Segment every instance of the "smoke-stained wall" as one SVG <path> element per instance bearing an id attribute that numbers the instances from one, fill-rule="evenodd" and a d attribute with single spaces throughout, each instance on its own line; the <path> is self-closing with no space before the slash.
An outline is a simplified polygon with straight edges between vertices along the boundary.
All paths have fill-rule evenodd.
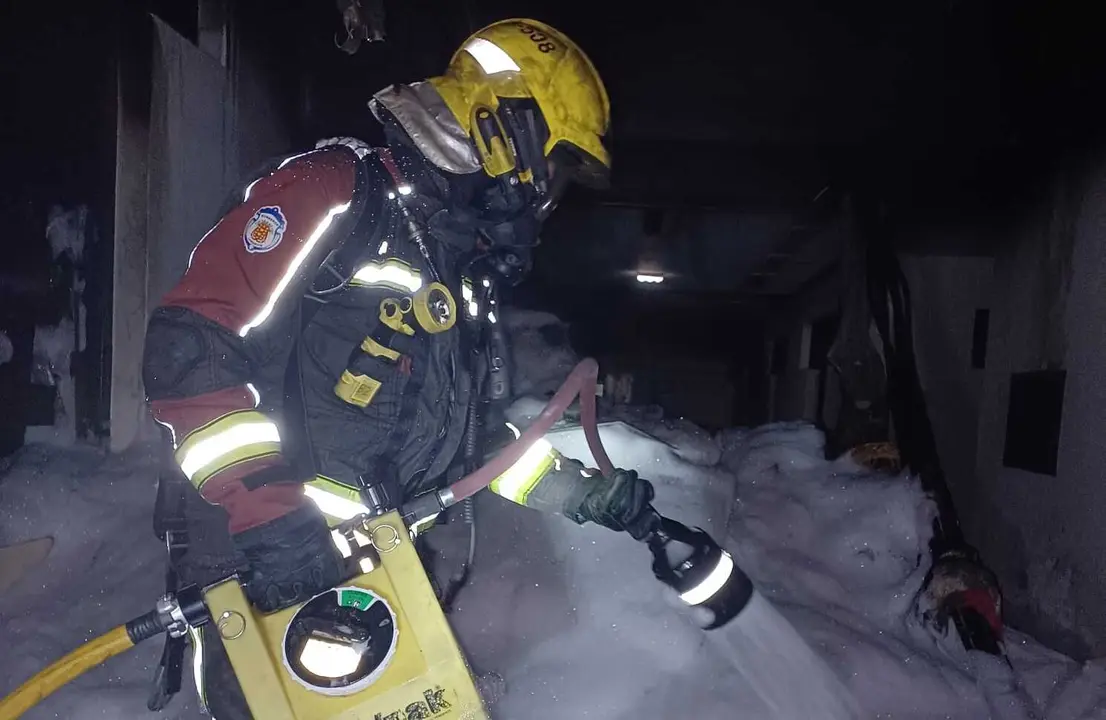
<path id="1" fill-rule="evenodd" d="M 124 229 L 116 246 L 114 361 L 112 371 L 112 449 L 121 450 L 140 438 L 157 436 L 147 416 L 141 379 L 141 359 L 145 321 L 159 300 L 186 270 L 191 250 L 215 222 L 231 190 L 266 159 L 291 151 L 298 81 L 297 75 L 281 76 L 282 66 L 269 60 L 274 29 L 250 17 L 241 6 L 221 29 L 226 43 L 204 42 L 204 48 L 156 16 L 148 27 L 150 55 L 146 65 L 148 88 L 147 115 L 142 117 L 141 106 L 121 115 L 119 151 L 121 186 L 118 196 L 117 224 Z M 132 56 L 131 61 L 140 65 L 143 59 Z"/>

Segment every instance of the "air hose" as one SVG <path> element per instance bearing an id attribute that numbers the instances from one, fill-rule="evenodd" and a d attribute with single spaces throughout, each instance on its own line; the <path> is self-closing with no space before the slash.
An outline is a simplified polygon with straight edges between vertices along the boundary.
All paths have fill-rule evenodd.
<path id="1" fill-rule="evenodd" d="M 687 604 L 709 609 L 713 618 L 707 629 L 721 627 L 738 615 L 748 603 L 754 591 L 751 581 L 724 550 L 702 529 L 692 529 L 661 515 L 651 507 L 647 510 L 653 514 L 653 529 L 640 540 L 648 545 L 653 555 L 653 571 L 656 578 L 676 591 Z M 596 387 L 599 363 L 589 357 L 579 363 L 534 421 L 519 437 L 483 466 L 445 489 L 419 496 L 403 507 L 403 515 L 410 520 L 431 516 L 457 503 L 470 498 L 514 465 L 533 444 L 543 437 L 562 416 L 576 397 L 580 398 L 581 422 L 590 451 L 603 476 L 611 477 L 616 470 L 604 448 L 598 430 L 596 407 Z"/>
<path id="2" fill-rule="evenodd" d="M 155 610 L 106 633 L 84 644 L 38 673 L 0 701 L 0 720 L 14 720 L 67 683 L 107 660 L 128 650 L 144 640 L 159 635 L 167 629 L 170 619 L 168 615 Z"/>
<path id="3" fill-rule="evenodd" d="M 532 445 L 544 436 L 563 415 L 576 397 L 580 397 L 581 419 L 588 446 L 601 472 L 605 475 L 611 475 L 615 469 L 603 446 L 598 432 L 596 409 L 596 386 L 598 375 L 598 364 L 593 358 L 587 358 L 579 363 L 532 423 L 517 440 L 506 447 L 490 461 L 476 471 L 461 479 L 438 494 L 441 499 L 449 498 L 449 505 L 459 502 L 488 486 L 493 480 L 514 465 Z"/>

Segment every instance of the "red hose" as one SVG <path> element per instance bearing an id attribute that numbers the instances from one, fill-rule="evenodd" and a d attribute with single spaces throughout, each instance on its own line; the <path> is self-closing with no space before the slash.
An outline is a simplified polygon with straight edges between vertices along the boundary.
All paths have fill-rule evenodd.
<path id="1" fill-rule="evenodd" d="M 593 358 L 586 358 L 578 364 L 529 428 L 517 439 L 498 453 L 494 458 L 479 469 L 450 486 L 453 502 L 459 502 L 483 489 L 517 462 L 530 447 L 547 433 L 561 417 L 575 398 L 580 397 L 581 421 L 589 448 L 601 472 L 609 476 L 615 469 L 601 442 L 597 426 L 596 401 L 596 384 L 598 376 L 598 364 Z"/>

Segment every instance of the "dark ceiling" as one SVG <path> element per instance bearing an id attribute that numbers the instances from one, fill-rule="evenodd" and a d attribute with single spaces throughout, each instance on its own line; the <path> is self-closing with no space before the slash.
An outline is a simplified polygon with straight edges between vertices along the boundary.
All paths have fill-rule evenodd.
<path id="1" fill-rule="evenodd" d="M 735 303 L 794 293 L 824 276 L 834 257 L 836 213 L 845 194 L 864 194 L 924 238 L 926 225 L 956 227 L 957 249 L 977 253 L 1002 232 L 974 232 L 1015 211 L 1053 165 L 1083 151 L 1102 125 L 1100 88 L 1106 85 L 1106 56 L 1084 3 L 1064 0 L 954 0 L 907 4 L 859 0 L 831 3 L 818 0 L 747 0 L 737 3 L 667 3 L 650 8 L 641 3 L 519 0 L 385 0 L 387 40 L 346 56 L 333 45 L 341 21 L 334 0 L 227 0 L 266 42 L 260 50 L 286 73 L 285 105 L 298 116 L 297 146 L 339 133 L 377 139 L 365 102 L 384 85 L 436 75 L 469 32 L 492 20 L 513 16 L 534 16 L 565 30 L 591 55 L 609 87 L 614 111 L 612 188 L 604 193 L 573 191 L 548 226 L 535 279 L 547 289 L 635 292 L 634 273 L 655 267 L 670 278 L 648 296 Z M 195 22 L 197 0 L 149 0 L 152 9 L 178 26 Z"/>
<path id="2" fill-rule="evenodd" d="M 987 171 L 974 167 L 1046 138 L 1083 134 L 1090 125 L 1086 117 L 1057 117 L 1057 110 L 1083 110 L 1080 90 L 1092 91 L 1104 63 L 1098 45 L 1074 4 L 963 0 L 910 4 L 864 1 L 826 4 L 817 0 L 757 0 L 735 3 L 663 4 L 646 11 L 641 3 L 513 0 L 464 0 L 450 4 L 427 0 L 386 1 L 388 39 L 347 58 L 329 45 L 338 17 L 330 0 L 303 0 L 316 16 L 311 38 L 302 24 L 298 39 L 315 104 L 312 119 L 321 124 L 357 125 L 364 96 L 380 85 L 437 73 L 468 31 L 496 18 L 530 15 L 554 24 L 575 38 L 592 57 L 609 86 L 614 110 L 615 185 L 607 200 L 620 202 L 717 204 L 760 209 L 806 203 L 827 181 L 852 184 L 864 173 L 882 173 L 879 182 L 918 191 L 908 176 L 939 174 L 956 183 L 962 170 L 967 184 L 982 183 Z M 994 177 L 1007 178 L 1007 169 L 995 167 Z"/>
<path id="3" fill-rule="evenodd" d="M 614 185 L 603 194 L 576 192 L 549 227 L 540 280 L 553 285 L 594 289 L 618 285 L 651 262 L 672 275 L 668 290 L 747 297 L 765 286 L 787 295 L 799 288 L 770 282 L 780 272 L 805 283 L 825 268 L 790 269 L 791 262 L 812 266 L 825 261 L 825 235 L 810 232 L 810 217 L 834 218 L 812 202 L 838 203 L 845 193 L 866 193 L 913 223 L 964 223 L 1003 214 L 1058 157 L 1082 145 L 1097 126 L 1096 81 L 1104 76 L 1099 44 L 1076 4 L 963 0 L 906 4 L 869 1 L 755 0 L 737 3 L 661 4 L 650 10 L 640 3 L 586 2 L 385 0 L 388 39 L 346 57 L 330 44 L 338 19 L 330 0 L 301 0 L 296 42 L 305 74 L 307 136 L 371 132 L 363 101 L 378 86 L 439 73 L 451 53 L 470 31 L 497 18 L 528 15 L 547 21 L 571 35 L 589 53 L 608 84 L 613 106 Z"/>

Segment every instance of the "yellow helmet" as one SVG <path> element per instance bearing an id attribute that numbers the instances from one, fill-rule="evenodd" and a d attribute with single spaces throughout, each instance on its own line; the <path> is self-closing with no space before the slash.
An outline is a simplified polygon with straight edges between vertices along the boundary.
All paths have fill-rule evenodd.
<path id="1" fill-rule="evenodd" d="M 453 56 L 444 76 L 429 79 L 475 144 L 486 172 L 494 178 L 515 172 L 523 183 L 545 184 L 547 164 L 555 165 L 553 181 L 559 186 L 567 177 L 598 186 L 606 182 L 612 160 L 601 139 L 609 130 L 610 108 L 607 92 L 591 61 L 573 41 L 551 26 L 531 19 L 511 19 L 496 22 L 473 34 Z M 538 107 L 537 119 L 515 111 L 528 105 Z"/>

